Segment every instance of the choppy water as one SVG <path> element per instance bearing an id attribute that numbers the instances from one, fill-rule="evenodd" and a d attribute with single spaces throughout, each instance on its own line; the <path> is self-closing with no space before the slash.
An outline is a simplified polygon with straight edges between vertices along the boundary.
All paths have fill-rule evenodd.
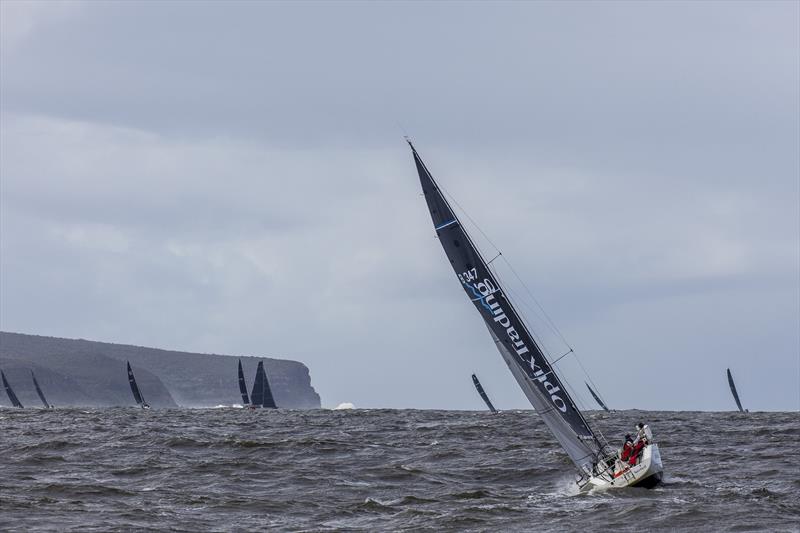
<path id="1" fill-rule="evenodd" d="M 660 443 L 667 482 L 654 490 L 636 488 L 578 495 L 570 463 L 532 411 L 500 413 L 388 410 L 322 411 L 252 411 L 237 409 L 139 411 L 123 409 L 0 410 L 0 529 L 119 530 L 139 529 L 208 530 L 403 530 L 639 530 L 662 529 L 798 531 L 800 520 L 800 416 L 796 413 L 701 413 L 637 412 L 595 413 L 590 416 L 609 438 L 616 440 L 641 419 L 651 425 Z"/>

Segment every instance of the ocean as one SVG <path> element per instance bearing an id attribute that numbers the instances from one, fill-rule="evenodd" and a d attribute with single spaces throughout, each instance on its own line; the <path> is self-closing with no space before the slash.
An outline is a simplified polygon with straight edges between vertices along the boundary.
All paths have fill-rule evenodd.
<path id="1" fill-rule="evenodd" d="M 418 410 L 319 410 L 171 409 L 144 411 L 133 408 L 71 409 L 0 409 L 0 529 L 7 531 L 57 530 L 100 531 L 159 530 L 186 531 L 556 531 L 593 530 L 800 531 L 800 417 L 799 413 L 669 412 L 624 411 L 588 413 L 590 420 L 616 446 L 639 420 L 649 424 L 661 449 L 665 472 L 664 483 L 655 489 L 633 488 L 578 494 L 573 466 L 534 411 L 483 412 Z"/>

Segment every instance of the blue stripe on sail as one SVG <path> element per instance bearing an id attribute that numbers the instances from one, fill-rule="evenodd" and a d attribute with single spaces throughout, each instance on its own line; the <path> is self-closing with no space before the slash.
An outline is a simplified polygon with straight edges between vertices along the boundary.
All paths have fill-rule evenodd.
<path id="1" fill-rule="evenodd" d="M 444 228 L 457 222 L 457 221 L 458 220 L 454 219 L 441 225 L 437 227 L 435 227 L 436 232 L 437 231 Z"/>
<path id="2" fill-rule="evenodd" d="M 491 314 L 492 310 L 485 300 L 485 297 L 481 295 L 475 287 L 469 284 L 464 282 L 463 285 L 471 290 L 471 292 L 477 297 L 471 300 L 474 301 L 480 301 L 483 307 L 485 307 Z"/>

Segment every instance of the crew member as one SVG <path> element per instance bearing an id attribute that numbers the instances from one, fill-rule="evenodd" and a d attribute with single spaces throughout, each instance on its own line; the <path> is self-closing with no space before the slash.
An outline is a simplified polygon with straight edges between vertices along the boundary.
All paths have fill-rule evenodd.
<path id="1" fill-rule="evenodd" d="M 628 461 L 631 457 L 634 449 L 632 436 L 628 433 L 625 437 L 625 441 L 620 454 L 620 458 L 622 462 Z"/>

